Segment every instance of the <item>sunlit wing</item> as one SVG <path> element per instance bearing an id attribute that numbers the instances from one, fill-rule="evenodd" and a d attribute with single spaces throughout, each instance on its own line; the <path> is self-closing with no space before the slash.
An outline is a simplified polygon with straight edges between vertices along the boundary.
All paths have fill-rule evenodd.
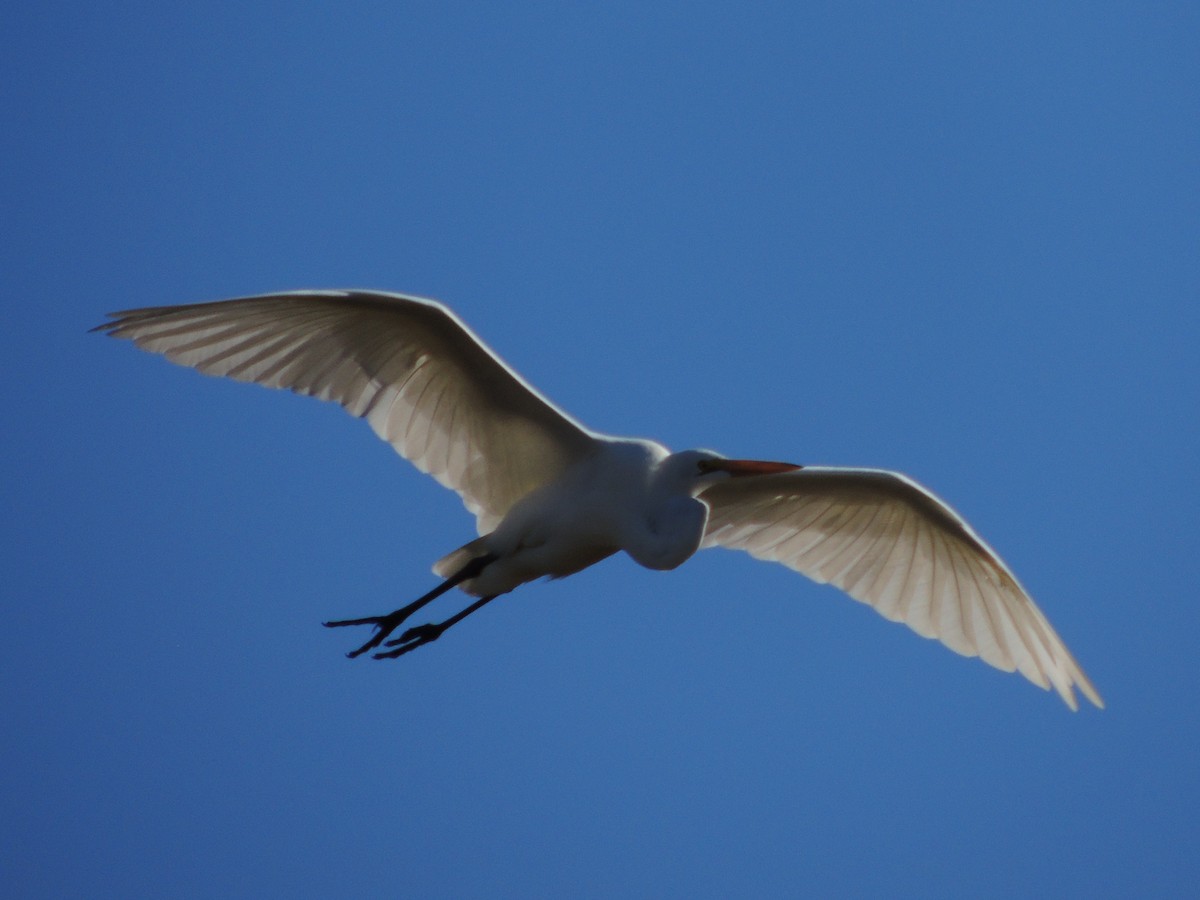
<path id="1" fill-rule="evenodd" d="M 903 475 L 879 470 L 807 467 L 791 473 L 732 479 L 715 484 L 701 495 L 711 509 L 704 545 L 744 550 L 759 559 L 779 562 L 819 582 L 833 584 L 893 621 L 903 622 L 924 637 L 936 638 L 960 654 L 979 657 L 1001 670 L 1018 671 L 1043 688 L 1054 687 L 1071 709 L 1077 708 L 1073 685 L 1098 707 L 1103 705 L 1100 696 L 1039 609 L 998 556 L 947 505 Z"/>
<path id="2" fill-rule="evenodd" d="M 490 531 L 517 499 L 550 480 L 591 448 L 595 438 L 583 427 L 552 405 L 510 369 L 448 309 L 432 301 L 400 295 L 358 291 L 307 291 L 180 306 L 138 309 L 111 314 L 112 320 L 97 329 L 200 371 L 334 401 L 369 423 L 376 433 L 419 468 L 458 493 L 476 518 L 480 534 Z"/>

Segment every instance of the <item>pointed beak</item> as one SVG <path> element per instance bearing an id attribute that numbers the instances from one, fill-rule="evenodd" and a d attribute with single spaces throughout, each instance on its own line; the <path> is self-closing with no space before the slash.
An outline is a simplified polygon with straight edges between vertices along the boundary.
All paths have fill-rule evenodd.
<path id="1" fill-rule="evenodd" d="M 738 459 L 714 459 L 703 461 L 700 465 L 703 472 L 724 471 L 735 477 L 777 474 L 789 472 L 801 469 L 800 465 L 782 462 Z"/>

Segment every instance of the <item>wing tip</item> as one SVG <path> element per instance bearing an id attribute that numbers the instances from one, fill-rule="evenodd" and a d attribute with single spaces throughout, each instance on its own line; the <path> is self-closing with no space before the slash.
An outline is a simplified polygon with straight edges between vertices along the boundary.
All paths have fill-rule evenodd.
<path id="1" fill-rule="evenodd" d="M 1101 696 L 1092 684 L 1085 678 L 1075 683 L 1081 693 L 1085 697 L 1098 709 L 1102 710 L 1106 708 L 1106 704 Z"/>
<path id="2" fill-rule="evenodd" d="M 1052 678 L 1053 688 L 1072 712 L 1079 712 L 1080 704 L 1076 694 L 1076 690 L 1094 706 L 1098 709 L 1102 710 L 1106 708 L 1104 701 L 1090 680 L 1075 666 L 1075 672 L 1063 673 L 1063 677 L 1057 678 Z M 1049 689 L 1051 685 L 1044 686 Z"/>

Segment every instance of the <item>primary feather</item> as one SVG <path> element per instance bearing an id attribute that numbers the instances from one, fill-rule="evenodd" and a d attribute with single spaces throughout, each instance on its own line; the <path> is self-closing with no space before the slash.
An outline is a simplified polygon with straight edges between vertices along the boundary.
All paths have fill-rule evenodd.
<path id="1" fill-rule="evenodd" d="M 366 418 L 375 432 L 408 460 L 460 495 L 482 534 L 493 529 L 517 500 L 559 475 L 593 445 L 590 433 L 522 380 L 447 308 L 433 301 L 402 295 L 360 291 L 302 291 L 207 303 L 118 311 L 100 330 L 199 371 L 336 401 L 354 415 Z"/>
<path id="2" fill-rule="evenodd" d="M 1053 686 L 1070 708 L 1077 708 L 1073 685 L 1098 706 L 1103 705 L 1098 693 L 1036 605 L 1000 558 L 961 518 L 935 496 L 903 475 L 882 470 L 808 467 L 790 473 L 723 481 L 700 494 L 711 510 L 704 544 L 743 550 L 760 559 L 779 562 L 819 582 L 830 583 L 894 621 L 903 622 L 923 637 L 935 638 L 962 655 L 977 656 L 1003 671 L 1017 670 L 1044 689 Z"/>

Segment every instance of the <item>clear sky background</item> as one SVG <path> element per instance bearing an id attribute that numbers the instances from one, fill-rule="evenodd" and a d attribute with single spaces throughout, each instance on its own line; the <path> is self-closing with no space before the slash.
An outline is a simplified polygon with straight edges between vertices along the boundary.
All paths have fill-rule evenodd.
<path id="1" fill-rule="evenodd" d="M 11 896 L 868 896 L 1179 896 L 1200 881 L 1199 567 L 1196 550 L 1200 379 L 1200 13 L 1196 4 L 71 3 L 8 4 L 0 65 L 0 272 L 2 396 L 0 879 Z M 739 455 L 904 470 L 951 501 L 1013 566 L 1098 686 L 1109 708 L 1071 714 L 1054 695 L 955 654 L 788 570 L 715 550 L 666 575 L 618 557 L 568 581 L 527 586 L 406 659 L 384 664 L 342 656 L 364 636 L 321 629 L 322 619 L 387 612 L 433 585 L 430 563 L 474 533 L 458 500 L 403 462 L 362 423 L 316 401 L 204 377 L 85 331 L 111 310 L 309 287 L 375 287 L 442 298 L 533 383 L 592 428 Z"/>

